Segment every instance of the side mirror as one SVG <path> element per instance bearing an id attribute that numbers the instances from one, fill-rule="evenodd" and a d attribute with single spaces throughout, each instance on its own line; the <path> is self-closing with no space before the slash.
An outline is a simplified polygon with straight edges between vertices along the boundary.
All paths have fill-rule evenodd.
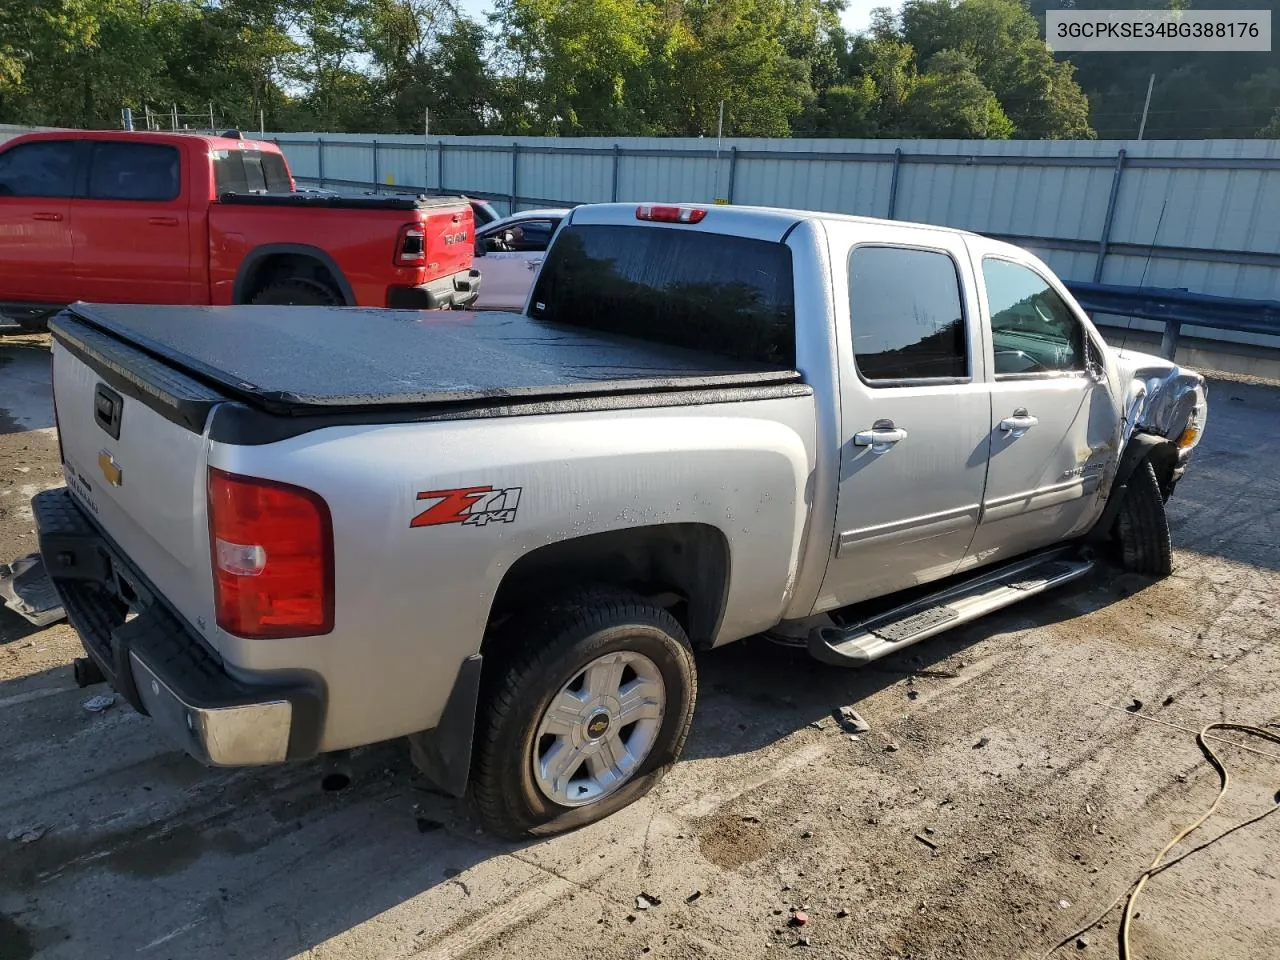
<path id="1" fill-rule="evenodd" d="M 1091 360 L 1086 363 L 1085 372 L 1087 377 L 1095 383 L 1102 383 L 1105 379 L 1105 371 L 1103 367 L 1095 361 Z"/>

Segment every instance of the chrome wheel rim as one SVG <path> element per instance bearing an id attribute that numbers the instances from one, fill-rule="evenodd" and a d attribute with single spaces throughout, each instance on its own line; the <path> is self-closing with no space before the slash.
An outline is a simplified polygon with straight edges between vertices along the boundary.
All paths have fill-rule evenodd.
<path id="1" fill-rule="evenodd" d="M 531 752 L 533 778 L 544 796 L 561 806 L 576 807 L 593 803 L 623 787 L 648 756 L 657 740 L 665 710 L 665 685 L 657 665 L 649 658 L 633 651 L 619 651 L 599 657 L 574 674 L 553 697 L 539 721 Z"/>

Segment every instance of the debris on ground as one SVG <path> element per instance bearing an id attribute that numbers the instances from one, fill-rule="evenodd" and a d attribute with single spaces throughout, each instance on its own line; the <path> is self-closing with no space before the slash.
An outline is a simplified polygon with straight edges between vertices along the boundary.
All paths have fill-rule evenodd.
<path id="1" fill-rule="evenodd" d="M 1088 947 L 1089 943 L 1088 939 L 1082 936 L 1076 939 L 1075 944 L 1078 950 L 1082 950 Z"/>
<path id="2" fill-rule="evenodd" d="M 932 850 L 937 850 L 939 845 L 923 833 L 916 833 L 914 838 Z"/>
<path id="3" fill-rule="evenodd" d="M 658 897 L 643 892 L 635 897 L 636 909 L 643 911 L 661 905 L 662 900 Z"/>
<path id="4" fill-rule="evenodd" d="M 838 909 L 835 915 L 839 919 L 843 919 L 849 916 L 849 912 L 846 908 L 842 908 Z"/>
<path id="5" fill-rule="evenodd" d="M 116 698 L 115 694 L 107 694 L 92 697 L 82 703 L 83 708 L 92 713 L 101 713 L 115 704 Z"/>
<path id="6" fill-rule="evenodd" d="M 691 904 L 697 901 L 701 897 L 702 893 L 700 890 L 696 890 L 685 898 L 685 904 Z"/>
<path id="7" fill-rule="evenodd" d="M 900 748 L 896 743 L 890 742 L 884 747 L 884 751 L 890 753 L 897 752 Z"/>
<path id="8" fill-rule="evenodd" d="M 983 735 L 977 742 L 973 744 L 973 749 L 981 749 L 986 747 L 990 742 L 990 738 Z"/>
<path id="9" fill-rule="evenodd" d="M 1131 704 L 1125 708 L 1127 712 L 1136 713 L 1141 711 L 1144 705 L 1143 701 L 1137 698 L 1133 698 Z"/>
<path id="10" fill-rule="evenodd" d="M 796 947 L 810 947 L 812 944 L 810 938 L 806 937 L 799 937 L 793 946 Z"/>
<path id="11" fill-rule="evenodd" d="M 857 734 L 869 732 L 871 728 L 869 723 L 856 711 L 851 706 L 844 706 L 833 710 L 832 716 L 846 733 Z"/>
<path id="12" fill-rule="evenodd" d="M 809 918 L 806 912 L 799 910 L 794 911 L 788 922 L 790 926 L 795 927 L 806 926 L 809 922 Z"/>
<path id="13" fill-rule="evenodd" d="M 1175 696 L 1171 694 L 1164 699 L 1162 703 L 1162 707 L 1166 707 L 1172 704 L 1175 700 Z"/>
<path id="14" fill-rule="evenodd" d="M 19 842 L 25 844 L 37 841 L 47 833 L 47 827 L 39 826 L 29 825 L 15 828 L 7 834 L 7 840 Z"/>

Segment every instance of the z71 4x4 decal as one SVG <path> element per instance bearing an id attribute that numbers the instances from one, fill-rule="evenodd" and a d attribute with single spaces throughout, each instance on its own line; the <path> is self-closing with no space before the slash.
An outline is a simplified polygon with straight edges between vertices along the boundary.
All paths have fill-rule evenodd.
<path id="1" fill-rule="evenodd" d="M 420 492 L 416 496 L 417 501 L 434 501 L 428 508 L 414 517 L 411 522 L 410 527 L 419 527 L 457 523 L 466 525 L 483 526 L 491 522 L 514 522 L 522 488 L 518 487 L 495 489 L 489 485 L 465 488 Z"/>

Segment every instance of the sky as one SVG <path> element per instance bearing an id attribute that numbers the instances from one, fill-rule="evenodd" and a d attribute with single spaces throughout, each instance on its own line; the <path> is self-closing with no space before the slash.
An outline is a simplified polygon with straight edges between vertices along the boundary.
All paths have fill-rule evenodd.
<path id="1" fill-rule="evenodd" d="M 899 0 L 850 0 L 842 17 L 845 27 L 852 32 L 864 30 L 869 26 L 871 10 L 880 6 L 899 7 Z M 460 0 L 459 5 L 462 11 L 480 20 L 491 7 L 491 0 Z"/>

